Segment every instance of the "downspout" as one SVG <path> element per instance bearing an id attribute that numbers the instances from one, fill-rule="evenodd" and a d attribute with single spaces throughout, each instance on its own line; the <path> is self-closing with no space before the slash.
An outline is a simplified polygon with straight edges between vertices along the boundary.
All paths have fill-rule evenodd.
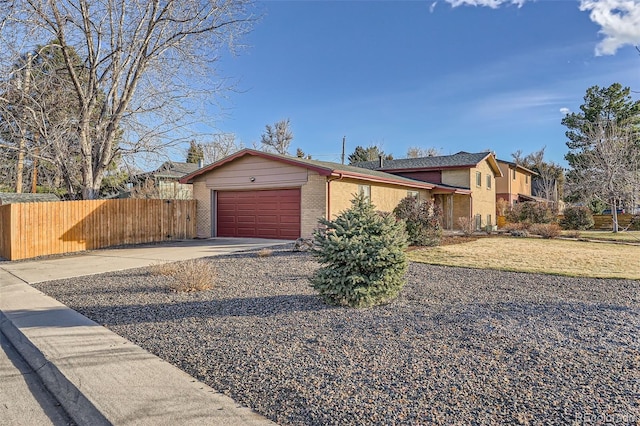
<path id="1" fill-rule="evenodd" d="M 340 172 L 338 177 L 334 177 L 333 180 L 330 176 L 327 180 L 327 216 L 326 220 L 331 220 L 331 185 L 330 185 L 332 181 L 338 181 L 343 179 L 343 174 L 341 173 Z"/>

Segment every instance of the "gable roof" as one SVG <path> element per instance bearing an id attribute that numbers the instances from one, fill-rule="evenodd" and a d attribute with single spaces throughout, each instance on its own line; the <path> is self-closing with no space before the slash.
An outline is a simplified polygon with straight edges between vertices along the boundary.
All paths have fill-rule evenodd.
<path id="1" fill-rule="evenodd" d="M 306 159 L 270 153 L 249 149 L 244 149 L 233 154 L 219 161 L 197 170 L 183 177 L 180 181 L 182 183 L 192 183 L 193 179 L 231 162 L 239 158 L 247 156 L 254 156 L 284 163 L 312 170 L 323 176 L 332 176 L 340 178 L 352 178 L 374 182 L 394 184 L 423 189 L 431 189 L 438 188 L 446 192 L 469 193 L 469 190 L 465 188 L 451 187 L 441 185 L 417 180 L 395 175 L 381 171 L 366 169 L 359 167 L 330 162 Z"/>
<path id="2" fill-rule="evenodd" d="M 59 197 L 52 193 L 0 193 L 0 205 L 18 203 L 43 202 L 60 201 Z"/>
<path id="3" fill-rule="evenodd" d="M 506 164 L 511 168 L 516 168 L 516 169 L 530 174 L 536 176 L 539 174 L 534 171 L 529 169 L 516 163 L 503 160 L 497 159 L 497 162 L 500 163 Z"/>
<path id="4" fill-rule="evenodd" d="M 481 162 L 486 159 L 496 175 L 502 176 L 494 155 L 490 152 L 470 153 L 462 151 L 452 155 L 411 158 L 392 160 L 383 160 L 382 168 L 379 161 L 358 162 L 355 166 L 374 170 L 389 171 L 406 171 L 429 170 L 437 170 L 475 167 Z"/>

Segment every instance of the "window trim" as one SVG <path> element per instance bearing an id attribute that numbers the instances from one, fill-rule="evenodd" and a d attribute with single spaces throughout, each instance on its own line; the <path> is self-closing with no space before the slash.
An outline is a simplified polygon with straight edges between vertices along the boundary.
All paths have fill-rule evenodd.
<path id="1" fill-rule="evenodd" d="M 362 184 L 358 184 L 358 195 L 364 194 L 366 198 L 370 201 L 371 201 L 371 185 Z"/>
<path id="2" fill-rule="evenodd" d="M 491 190 L 492 186 L 492 182 L 491 175 L 489 174 L 486 175 L 487 190 Z"/>
<path id="3" fill-rule="evenodd" d="M 482 173 L 480 171 L 476 171 L 476 186 L 478 187 L 482 187 Z"/>

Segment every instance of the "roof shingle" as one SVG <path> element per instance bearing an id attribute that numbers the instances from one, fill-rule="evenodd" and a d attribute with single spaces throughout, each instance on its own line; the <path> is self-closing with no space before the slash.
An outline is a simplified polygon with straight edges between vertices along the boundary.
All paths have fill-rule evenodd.
<path id="1" fill-rule="evenodd" d="M 452 155 L 423 157 L 392 160 L 384 160 L 381 168 L 379 161 L 358 162 L 355 166 L 372 170 L 396 170 L 419 169 L 424 170 L 445 168 L 468 167 L 477 165 L 488 156 L 491 152 L 470 153 L 462 151 Z"/>

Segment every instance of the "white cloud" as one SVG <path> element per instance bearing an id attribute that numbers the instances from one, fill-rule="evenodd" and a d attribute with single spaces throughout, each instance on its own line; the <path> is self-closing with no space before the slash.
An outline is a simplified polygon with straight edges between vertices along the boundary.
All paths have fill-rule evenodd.
<path id="1" fill-rule="evenodd" d="M 640 0 L 580 0 L 580 11 L 590 11 L 590 19 L 595 23 L 601 26 L 600 33 L 606 37 L 596 46 L 595 51 L 596 56 L 607 55 L 612 55 L 616 53 L 617 49 L 625 45 L 633 45 L 640 44 Z"/>
<path id="2" fill-rule="evenodd" d="M 433 13 L 436 6 L 438 2 L 437 1 L 433 1 L 435 2 L 432 2 L 429 8 L 430 13 Z"/>
<path id="3" fill-rule="evenodd" d="M 563 108 L 559 108 L 561 109 L 559 110 L 562 115 L 566 115 L 570 113 L 571 112 L 569 108 L 565 107 L 561 107 Z"/>
<path id="4" fill-rule="evenodd" d="M 448 3 L 453 7 L 456 7 L 465 5 L 472 6 L 480 6 L 489 7 L 495 9 L 499 7 L 504 4 L 514 4 L 521 8 L 524 3 L 528 0 L 444 0 Z"/>

